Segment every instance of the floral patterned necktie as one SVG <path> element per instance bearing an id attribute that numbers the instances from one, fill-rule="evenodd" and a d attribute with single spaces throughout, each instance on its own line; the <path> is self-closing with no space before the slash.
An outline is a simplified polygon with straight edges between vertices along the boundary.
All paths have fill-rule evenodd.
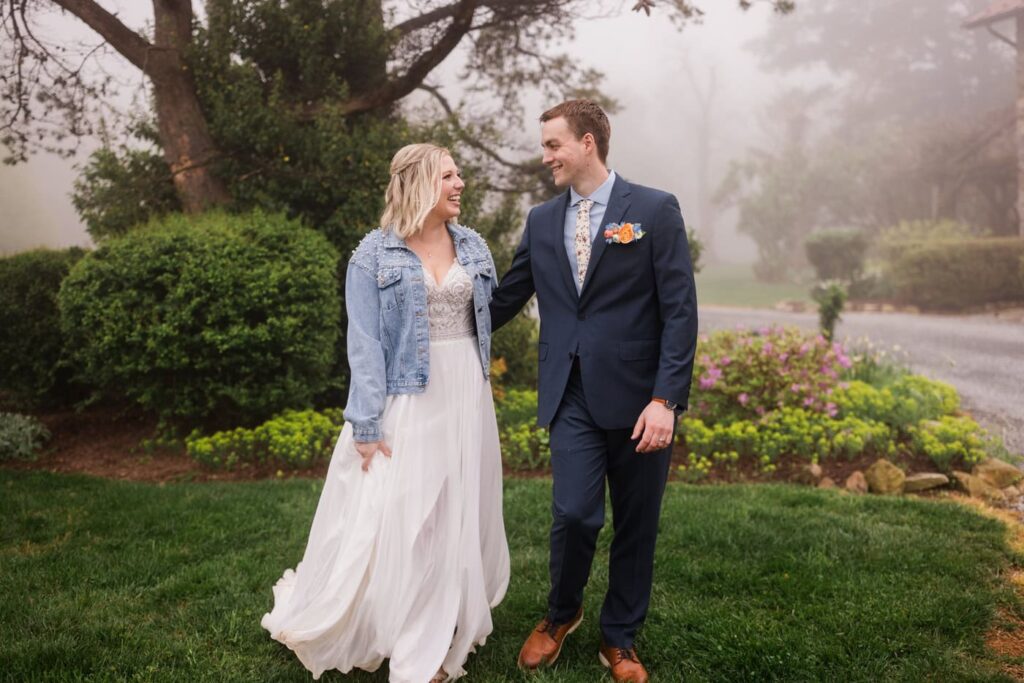
<path id="1" fill-rule="evenodd" d="M 590 210 L 594 200 L 586 199 L 581 199 L 579 203 L 576 218 L 575 237 L 574 241 L 577 264 L 577 272 L 578 282 L 581 289 L 585 278 L 591 253 Z"/>

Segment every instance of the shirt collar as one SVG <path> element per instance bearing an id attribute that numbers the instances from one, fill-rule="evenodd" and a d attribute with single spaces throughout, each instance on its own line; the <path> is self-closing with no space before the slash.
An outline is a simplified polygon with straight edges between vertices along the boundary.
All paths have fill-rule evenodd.
<path id="1" fill-rule="evenodd" d="M 595 204 L 607 205 L 609 201 L 612 190 L 616 177 L 615 171 L 610 170 L 608 178 L 587 198 L 591 199 Z M 583 197 L 575 189 L 570 187 L 570 205 L 576 206 Z"/>

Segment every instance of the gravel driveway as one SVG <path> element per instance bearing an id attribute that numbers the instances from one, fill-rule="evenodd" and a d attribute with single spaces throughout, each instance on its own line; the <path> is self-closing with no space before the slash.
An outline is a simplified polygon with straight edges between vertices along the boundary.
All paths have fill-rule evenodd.
<path id="1" fill-rule="evenodd" d="M 897 355 L 902 355 L 913 371 L 953 384 L 962 396 L 963 406 L 991 432 L 1002 436 L 1011 452 L 1024 454 L 1024 324 L 1000 319 L 990 315 L 952 316 L 845 312 L 835 334 L 837 338 L 853 342 L 866 336 L 877 346 L 890 349 L 898 346 Z M 817 313 L 797 313 L 760 309 L 748 309 L 702 306 L 700 310 L 700 328 L 702 332 L 739 326 L 758 327 L 774 323 L 817 329 Z"/>

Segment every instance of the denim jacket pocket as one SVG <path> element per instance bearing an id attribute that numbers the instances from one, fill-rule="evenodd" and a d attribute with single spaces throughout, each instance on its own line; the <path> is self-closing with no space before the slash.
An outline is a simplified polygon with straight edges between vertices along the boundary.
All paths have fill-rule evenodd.
<path id="1" fill-rule="evenodd" d="M 401 268 L 396 267 L 380 268 L 377 274 L 377 282 L 380 293 L 380 301 L 382 310 L 386 312 L 402 306 L 404 302 L 404 295 L 401 282 L 402 274 Z"/>

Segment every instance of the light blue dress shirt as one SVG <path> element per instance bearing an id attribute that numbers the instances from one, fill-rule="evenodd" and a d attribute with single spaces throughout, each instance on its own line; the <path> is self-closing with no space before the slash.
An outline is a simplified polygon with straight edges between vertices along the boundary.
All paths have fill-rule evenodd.
<path id="1" fill-rule="evenodd" d="M 577 289 L 580 293 L 581 286 L 576 275 L 578 271 L 578 265 L 575 250 L 576 215 L 580 200 L 585 198 L 593 201 L 590 210 L 590 232 L 591 244 L 595 239 L 598 232 L 602 227 L 602 221 L 605 215 L 616 176 L 615 171 L 610 171 L 607 179 L 588 197 L 583 197 L 574 188 L 570 188 L 570 203 L 566 210 L 564 226 L 564 243 Z"/>

